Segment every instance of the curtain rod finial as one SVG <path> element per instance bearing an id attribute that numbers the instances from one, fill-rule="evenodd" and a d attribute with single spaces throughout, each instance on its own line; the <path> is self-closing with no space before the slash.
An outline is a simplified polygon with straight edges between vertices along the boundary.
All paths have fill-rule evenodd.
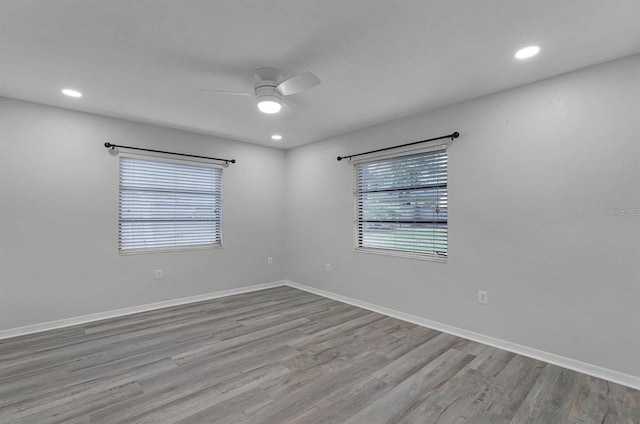
<path id="1" fill-rule="evenodd" d="M 453 132 L 451 135 L 451 138 L 454 139 L 459 137 L 459 133 L 456 131 L 457 132 Z"/>
<path id="2" fill-rule="evenodd" d="M 339 156 L 338 156 L 337 159 L 339 161 L 340 161 L 344 158 Z"/>
<path id="3" fill-rule="evenodd" d="M 104 145 L 107 149 L 108 148 L 112 147 L 111 143 L 107 142 L 105 142 Z"/>

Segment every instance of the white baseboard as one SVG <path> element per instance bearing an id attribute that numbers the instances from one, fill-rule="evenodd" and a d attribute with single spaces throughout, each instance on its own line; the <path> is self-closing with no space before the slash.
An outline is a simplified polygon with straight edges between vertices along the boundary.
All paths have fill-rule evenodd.
<path id="1" fill-rule="evenodd" d="M 285 285 L 284 281 L 272 282 L 215 292 L 192 296 L 125 308 L 109 311 L 86 315 L 59 320 L 36 324 L 4 330 L 0 330 L 0 340 L 40 332 L 72 326 L 117 317 L 158 309 L 224 297 L 244 293 L 256 291 Z"/>
<path id="2" fill-rule="evenodd" d="M 565 357 L 526 346 L 499 339 L 445 324 L 377 305 L 291 281 L 283 281 L 288 286 L 299 289 L 388 316 L 453 335 L 545 362 L 625 386 L 640 390 L 640 377 L 635 376 Z"/>

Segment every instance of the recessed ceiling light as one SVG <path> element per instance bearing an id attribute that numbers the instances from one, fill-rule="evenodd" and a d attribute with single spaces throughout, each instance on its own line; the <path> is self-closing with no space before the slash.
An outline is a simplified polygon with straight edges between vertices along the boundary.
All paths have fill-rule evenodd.
<path id="1" fill-rule="evenodd" d="M 518 59 L 526 59 L 534 56 L 538 54 L 540 50 L 540 46 L 529 46 L 519 50 L 515 53 L 515 57 Z"/>
<path id="2" fill-rule="evenodd" d="M 71 97 L 75 97 L 77 98 L 82 97 L 82 93 L 78 91 L 71 89 L 63 89 L 62 92 L 64 94 Z"/>
<path id="3" fill-rule="evenodd" d="M 272 140 L 282 140 L 282 136 L 278 134 L 275 134 L 271 136 Z"/>

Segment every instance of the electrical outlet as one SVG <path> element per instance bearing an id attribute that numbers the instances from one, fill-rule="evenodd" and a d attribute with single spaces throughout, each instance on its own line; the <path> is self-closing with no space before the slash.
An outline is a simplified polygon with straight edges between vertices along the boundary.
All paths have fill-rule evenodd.
<path id="1" fill-rule="evenodd" d="M 162 280 L 163 278 L 163 270 L 161 269 L 156 269 L 155 272 L 155 279 L 158 280 Z"/>
<path id="2" fill-rule="evenodd" d="M 325 266 L 326 273 L 327 272 L 331 272 L 331 265 L 330 263 L 326 263 Z"/>
<path id="3" fill-rule="evenodd" d="M 267 264 L 269 264 L 269 265 L 273 264 L 273 257 L 268 257 L 267 260 Z"/>
<path id="4" fill-rule="evenodd" d="M 487 291 L 479 290 L 478 293 L 478 303 L 483 304 L 488 304 L 488 293 Z"/>

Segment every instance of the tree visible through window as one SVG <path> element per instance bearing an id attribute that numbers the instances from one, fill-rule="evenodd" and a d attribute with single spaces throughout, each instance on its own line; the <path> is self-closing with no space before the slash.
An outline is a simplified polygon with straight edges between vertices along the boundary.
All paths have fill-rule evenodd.
<path id="1" fill-rule="evenodd" d="M 152 250 L 167 250 L 221 245 L 222 209 L 221 186 L 222 168 L 185 162 L 145 159 L 121 155 L 119 165 L 120 169 L 119 188 L 119 251 L 130 252 Z"/>
<path id="2" fill-rule="evenodd" d="M 354 165 L 356 205 L 356 250 L 398 254 L 404 256 L 447 257 L 447 154 L 445 149 L 439 151 L 403 156 L 361 163 Z"/>

